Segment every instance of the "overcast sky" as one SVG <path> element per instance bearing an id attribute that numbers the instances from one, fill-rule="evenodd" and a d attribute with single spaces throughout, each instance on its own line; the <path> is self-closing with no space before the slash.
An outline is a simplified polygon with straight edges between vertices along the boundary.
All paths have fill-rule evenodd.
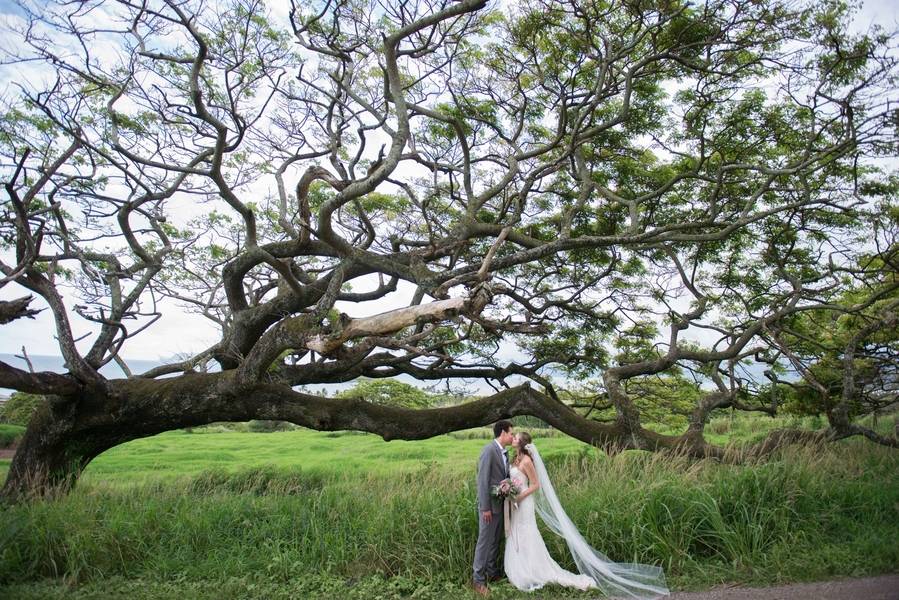
<path id="1" fill-rule="evenodd" d="M 157 360 L 179 354 L 192 353 L 206 348 L 217 340 L 217 332 L 203 317 L 187 314 L 173 304 L 169 304 L 165 309 L 162 319 L 127 345 L 123 352 L 125 359 L 138 359 Z M 53 335 L 55 330 L 50 310 L 44 310 L 35 320 L 22 319 L 0 327 L 0 353 L 10 354 L 19 353 L 24 345 L 29 353 L 35 355 L 59 355 L 59 350 Z M 895 0 L 867 0 L 863 4 L 854 26 L 860 30 L 866 29 L 875 22 L 888 30 L 895 30 L 899 25 L 899 15 Z M 388 305 L 381 303 L 378 308 L 368 307 L 356 307 L 350 312 L 351 316 L 359 316 L 364 309 L 370 314 L 398 304 L 401 298 L 407 298 L 411 285 L 401 286 L 400 291 Z M 27 291 L 15 285 L 8 285 L 0 290 L 0 299 L 6 300 L 27 295 Z M 0 15 L 16 14 L 17 10 L 10 0 L 0 0 Z M 83 322 L 76 315 L 72 319 L 76 336 L 88 331 Z M 45 305 L 37 297 L 33 303 L 37 308 Z M 283 7 L 286 3 L 272 3 Z M 11 93 L 3 89 L 3 95 Z"/>

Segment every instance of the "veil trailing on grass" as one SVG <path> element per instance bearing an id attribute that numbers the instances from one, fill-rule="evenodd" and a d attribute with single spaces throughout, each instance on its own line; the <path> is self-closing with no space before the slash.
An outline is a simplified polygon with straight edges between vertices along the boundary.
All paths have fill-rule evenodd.
<path id="1" fill-rule="evenodd" d="M 604 555 L 589 545 L 566 514 L 558 498 L 539 453 L 533 444 L 528 444 L 526 448 L 532 457 L 536 470 L 540 486 L 535 494 L 535 505 L 536 511 L 549 529 L 565 540 L 581 574 L 590 576 L 604 594 L 615 597 L 646 600 L 669 594 L 661 567 L 632 563 L 616 563 L 611 561 Z"/>

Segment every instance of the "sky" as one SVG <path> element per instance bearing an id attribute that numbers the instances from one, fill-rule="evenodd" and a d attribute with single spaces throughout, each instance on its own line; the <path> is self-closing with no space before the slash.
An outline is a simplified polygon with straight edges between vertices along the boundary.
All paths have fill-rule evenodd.
<path id="1" fill-rule="evenodd" d="M 218 340 L 218 335 L 214 326 L 202 317 L 186 313 L 171 301 L 163 302 L 163 317 L 147 331 L 128 344 L 123 352 L 124 358 L 156 361 L 200 351 Z M 44 310 L 33 320 L 21 319 L 0 327 L 0 354 L 20 353 L 24 345 L 30 355 L 59 355 L 59 350 L 53 335 L 55 330 L 50 310 Z M 860 30 L 866 29 L 874 22 L 888 30 L 899 28 L 899 9 L 895 8 L 895 1 L 885 0 L 868 0 L 863 3 L 854 25 Z M 401 305 L 410 293 L 411 285 L 400 285 L 399 292 L 379 303 L 371 303 L 367 306 L 343 307 L 352 317 L 375 313 Z M 13 284 L 0 289 L 0 300 L 7 300 L 29 294 L 26 290 Z M 16 6 L 8 0 L 0 0 L 0 32 L 8 15 L 17 13 Z M 78 316 L 71 316 L 76 335 L 88 331 Z M 0 94 L 8 94 L 9 82 L 8 76 L 0 75 Z M 277 14 L 284 11 L 285 2 L 271 2 Z M 36 297 L 32 306 L 39 308 L 44 306 L 42 300 Z M 354 286 L 360 292 L 365 286 Z"/>

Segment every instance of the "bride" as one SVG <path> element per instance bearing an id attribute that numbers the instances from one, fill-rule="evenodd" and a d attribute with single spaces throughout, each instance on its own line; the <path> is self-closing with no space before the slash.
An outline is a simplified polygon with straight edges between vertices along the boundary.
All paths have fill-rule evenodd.
<path id="1" fill-rule="evenodd" d="M 531 591 L 552 583 L 584 590 L 594 588 L 601 590 L 606 595 L 617 598 L 644 599 L 654 598 L 669 594 L 661 567 L 638 564 L 614 563 L 587 543 L 567 516 L 559 502 L 542 460 L 528 433 L 522 432 L 515 435 L 513 445 L 517 452 L 510 469 L 510 476 L 520 491 L 513 501 L 505 548 L 504 567 L 508 581 L 520 590 Z M 537 526 L 535 513 L 540 515 L 547 527 L 566 541 L 580 573 L 572 573 L 561 568 L 549 554 Z"/>

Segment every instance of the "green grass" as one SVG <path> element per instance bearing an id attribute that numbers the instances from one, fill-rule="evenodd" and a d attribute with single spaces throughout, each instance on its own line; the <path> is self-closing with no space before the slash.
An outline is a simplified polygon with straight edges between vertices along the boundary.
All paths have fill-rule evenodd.
<path id="1" fill-rule="evenodd" d="M 385 442 L 371 435 L 295 431 L 262 434 L 173 432 L 116 447 L 92 462 L 75 491 L 63 498 L 0 508 L 0 598 L 250 598 L 254 597 L 439 598 L 463 596 L 477 531 L 473 466 L 484 440 L 444 436 L 421 442 Z M 569 437 L 535 437 L 570 516 L 590 542 L 615 560 L 662 564 L 673 589 L 698 589 L 729 581 L 759 585 L 891 572 L 899 569 L 899 453 L 855 438 L 820 449 L 792 449 L 770 461 L 740 467 L 630 451 L 611 458 Z M 545 533 L 550 551 L 564 567 L 573 568 L 563 541 Z M 590 597 L 555 587 L 527 598 Z M 496 599 L 524 597 L 506 584 L 493 588 Z"/>

